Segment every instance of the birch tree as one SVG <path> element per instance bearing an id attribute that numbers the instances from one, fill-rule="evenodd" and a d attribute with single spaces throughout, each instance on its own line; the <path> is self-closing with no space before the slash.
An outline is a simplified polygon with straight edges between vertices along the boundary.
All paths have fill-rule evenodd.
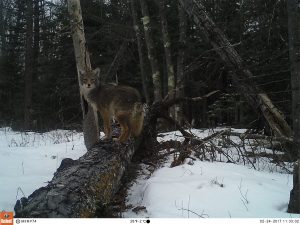
<path id="1" fill-rule="evenodd" d="M 136 0 L 130 0 L 131 11 L 133 23 L 133 26 L 136 36 L 138 50 L 140 66 L 142 81 L 143 89 L 146 100 L 147 103 L 150 104 L 150 96 L 149 89 L 147 83 L 147 73 L 145 70 L 145 60 L 143 52 L 143 43 L 142 32 L 140 28 L 140 24 L 138 20 L 138 18 L 136 6 Z"/>
<path id="2" fill-rule="evenodd" d="M 147 2 L 146 0 L 140 0 L 141 7 L 143 18 L 142 16 L 142 21 L 144 29 L 145 37 L 148 53 L 148 58 L 150 62 L 151 66 L 153 84 L 154 92 L 154 101 L 158 101 L 162 99 L 161 77 L 157 58 L 155 54 L 155 48 L 153 40 L 151 36 L 151 29 L 149 12 Z"/>
<path id="3" fill-rule="evenodd" d="M 79 82 L 80 75 L 79 71 L 84 71 L 91 70 L 91 65 L 88 51 L 86 48 L 86 43 L 85 38 L 84 29 L 81 11 L 80 0 L 68 0 L 68 9 L 70 17 L 71 22 L 71 28 L 73 41 L 75 56 L 77 68 L 78 78 Z M 81 100 L 81 104 L 83 113 L 83 126 L 84 140 L 85 144 L 88 149 L 96 143 L 99 139 L 99 132 L 97 111 L 95 110 L 87 103 L 86 98 L 83 93 L 79 84 Z"/>

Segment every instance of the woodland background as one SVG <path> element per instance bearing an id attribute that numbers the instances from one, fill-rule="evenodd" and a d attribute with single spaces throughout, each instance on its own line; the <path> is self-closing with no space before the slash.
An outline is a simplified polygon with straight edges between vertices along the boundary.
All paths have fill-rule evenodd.
<path id="1" fill-rule="evenodd" d="M 66 1 L 27 0 L 0 0 L 0 126 L 9 126 L 15 129 L 42 131 L 58 128 L 81 129 L 82 113 L 81 109 L 75 59 Z M 183 93 L 185 97 L 195 97 L 202 96 L 212 91 L 221 90 L 220 94 L 201 102 L 192 102 L 180 105 L 183 117 L 194 127 L 210 127 L 221 125 L 248 128 L 260 128 L 264 126 L 259 115 L 255 114 L 244 99 L 237 91 L 231 79 L 229 70 L 209 44 L 203 40 L 200 32 L 182 11 L 178 5 L 178 1 L 166 0 L 163 7 L 156 1 L 146 1 L 148 6 L 155 55 L 161 76 L 162 97 L 168 93 L 168 60 L 172 60 L 175 82 L 181 82 Z M 289 63 L 288 36 L 288 21 L 286 0 L 203 0 L 202 2 L 211 18 L 226 35 L 231 43 L 244 60 L 244 64 L 253 74 L 253 80 L 259 88 L 265 91 L 277 107 L 285 114 L 287 120 L 291 125 L 291 83 Z M 137 40 L 133 22 L 133 10 L 137 16 L 137 25 L 143 31 L 141 6 L 137 0 L 132 8 L 132 2 L 127 0 L 93 0 L 81 2 L 87 45 L 90 55 L 92 67 L 100 67 L 105 82 L 116 82 L 136 87 L 143 96 L 143 101 L 151 102 L 154 96 L 147 96 L 142 84 L 149 90 L 153 89 L 151 78 L 151 67 L 147 55 L 146 41 L 142 32 L 140 49 L 144 59 L 143 64 L 140 63 Z M 164 36 L 166 30 L 162 29 L 166 20 L 171 58 L 167 59 L 164 48 Z"/>

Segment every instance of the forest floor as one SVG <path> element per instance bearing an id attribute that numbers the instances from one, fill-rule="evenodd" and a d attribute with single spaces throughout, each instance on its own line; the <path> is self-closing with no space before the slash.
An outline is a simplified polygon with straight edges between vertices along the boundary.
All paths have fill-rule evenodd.
<path id="1" fill-rule="evenodd" d="M 191 150 L 189 155 L 180 166 L 170 167 L 177 153 L 172 148 L 162 149 L 159 153 L 163 156 L 158 164 L 149 162 L 139 163 L 136 178 L 126 183 L 126 188 L 122 189 L 125 207 L 119 216 L 127 218 L 143 217 L 158 218 L 226 218 L 299 217 L 299 215 L 286 213 L 290 191 L 292 187 L 292 164 L 287 162 L 279 162 L 266 157 L 245 157 L 246 152 L 270 154 L 283 154 L 264 147 L 255 146 L 252 141 L 242 143 L 238 137 L 230 136 L 230 142 L 224 142 L 224 138 L 218 137 L 208 142 L 203 144 L 201 148 Z M 47 184 L 52 178 L 54 173 L 59 166 L 63 158 L 69 158 L 76 159 L 83 155 L 86 151 L 83 141 L 83 135 L 74 131 L 58 130 L 45 133 L 21 132 L 15 132 L 8 128 L 0 128 L 0 210 L 12 211 L 16 200 L 24 196 L 28 196 L 36 189 Z M 161 133 L 157 139 L 160 143 L 172 140 L 181 142 L 185 139 L 178 132 Z M 194 135 L 201 139 L 226 128 L 217 128 L 215 129 L 194 129 L 190 130 Z M 244 129 L 231 129 L 235 132 L 244 133 Z"/>

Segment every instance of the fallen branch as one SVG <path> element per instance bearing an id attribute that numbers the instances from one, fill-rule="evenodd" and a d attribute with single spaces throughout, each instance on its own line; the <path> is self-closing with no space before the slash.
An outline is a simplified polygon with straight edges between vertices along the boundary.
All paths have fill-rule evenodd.
<path id="1" fill-rule="evenodd" d="M 172 162 L 170 167 L 173 167 L 183 164 L 184 160 L 189 157 L 192 152 L 188 145 L 184 145 L 184 147 L 183 145 L 179 151 L 180 152 L 179 156 L 175 158 L 173 162 Z"/>
<path id="2" fill-rule="evenodd" d="M 223 134 L 225 135 L 236 136 L 240 138 L 241 139 L 258 139 L 270 141 L 286 142 L 291 143 L 293 142 L 292 138 L 288 138 L 283 136 L 278 137 L 276 136 L 269 136 L 258 134 L 251 134 L 243 133 L 233 132 L 229 129 Z"/>
<path id="3" fill-rule="evenodd" d="M 167 109 L 174 105 L 185 101 L 188 102 L 195 102 L 202 101 L 215 95 L 220 93 L 220 90 L 215 90 L 205 95 L 198 97 L 191 98 L 185 97 L 177 97 L 169 98 L 168 94 L 161 103 L 163 108 L 167 108 Z"/>
<path id="4" fill-rule="evenodd" d="M 190 140 L 194 135 L 186 131 L 182 128 L 178 122 L 171 117 L 166 114 L 162 113 L 161 112 L 160 117 L 164 119 L 168 122 L 176 127 L 181 133 L 185 138 L 184 144 L 188 143 Z"/>

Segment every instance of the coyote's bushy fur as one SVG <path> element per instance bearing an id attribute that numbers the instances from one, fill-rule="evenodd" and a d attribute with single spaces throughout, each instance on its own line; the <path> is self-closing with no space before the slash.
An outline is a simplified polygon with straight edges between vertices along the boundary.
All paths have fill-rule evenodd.
<path id="1" fill-rule="evenodd" d="M 142 130 L 144 118 L 144 109 L 141 100 L 139 92 L 135 89 L 131 87 L 127 86 L 111 84 L 102 84 L 100 81 L 100 69 L 96 68 L 95 70 L 87 71 L 80 71 L 80 82 L 82 86 L 82 90 L 88 102 L 95 108 L 99 111 L 103 120 L 104 127 L 105 139 L 111 139 L 111 119 L 114 118 L 119 122 L 121 129 L 121 133 L 118 139 L 121 142 L 125 142 L 129 139 L 130 135 L 135 137 L 139 136 Z"/>

